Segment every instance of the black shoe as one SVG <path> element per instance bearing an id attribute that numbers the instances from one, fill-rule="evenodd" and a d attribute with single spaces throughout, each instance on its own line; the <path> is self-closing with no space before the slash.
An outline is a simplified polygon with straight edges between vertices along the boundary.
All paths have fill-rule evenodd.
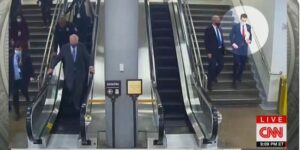
<path id="1" fill-rule="evenodd" d="M 232 88 L 235 89 L 237 89 L 237 85 L 236 82 L 233 82 L 232 84 Z"/>
<path id="2" fill-rule="evenodd" d="M 218 83 L 218 79 L 217 78 L 213 81 L 216 83 Z"/>
<path id="3" fill-rule="evenodd" d="M 212 87 L 210 86 L 208 86 L 207 89 L 210 93 L 212 91 Z"/>
<path id="4" fill-rule="evenodd" d="M 241 85 L 242 82 L 241 78 L 240 80 L 239 78 L 238 81 Z"/>
<path id="5" fill-rule="evenodd" d="M 20 118 L 20 114 L 18 112 L 15 116 L 15 120 L 18 121 Z"/>

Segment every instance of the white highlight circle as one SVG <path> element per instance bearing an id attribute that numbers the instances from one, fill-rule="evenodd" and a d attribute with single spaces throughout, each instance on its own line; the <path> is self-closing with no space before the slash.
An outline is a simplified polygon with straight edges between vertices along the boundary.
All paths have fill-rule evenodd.
<path id="1" fill-rule="evenodd" d="M 246 13 L 248 17 L 247 24 L 251 25 L 252 41 L 250 45 L 249 43 L 249 49 L 248 53 L 254 54 L 255 53 L 259 51 L 263 47 L 267 40 L 268 39 L 269 29 L 268 23 L 264 15 L 257 9 L 253 7 L 249 6 L 238 6 L 229 10 L 225 15 L 226 16 L 232 16 L 234 17 L 234 21 L 235 23 L 239 23 L 240 21 L 240 15 Z"/>

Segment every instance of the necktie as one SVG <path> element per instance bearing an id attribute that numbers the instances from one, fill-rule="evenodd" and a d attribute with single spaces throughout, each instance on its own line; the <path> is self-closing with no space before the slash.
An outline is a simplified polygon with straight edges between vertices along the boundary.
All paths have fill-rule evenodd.
<path id="1" fill-rule="evenodd" d="M 75 63 L 76 57 L 76 51 L 75 47 L 72 47 L 72 52 L 73 60 Z"/>
<path id="2" fill-rule="evenodd" d="M 244 26 L 246 25 L 242 25 L 242 35 L 245 39 L 245 27 Z"/>
<path id="3" fill-rule="evenodd" d="M 221 39 L 219 33 L 219 28 L 216 28 L 217 34 L 216 32 L 217 35 L 218 47 L 221 47 L 221 42 L 222 44 Z"/>

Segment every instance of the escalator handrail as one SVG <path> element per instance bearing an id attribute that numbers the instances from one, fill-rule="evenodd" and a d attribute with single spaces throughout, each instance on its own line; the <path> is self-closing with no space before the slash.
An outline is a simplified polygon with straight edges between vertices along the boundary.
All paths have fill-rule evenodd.
<path id="1" fill-rule="evenodd" d="M 194 71 L 193 69 L 191 78 L 192 85 L 196 90 L 195 89 L 197 96 L 205 103 L 201 103 L 202 105 L 206 105 L 209 109 L 210 113 L 212 116 L 211 125 L 212 123 L 211 137 L 206 137 L 204 138 L 204 142 L 211 142 L 215 140 L 217 136 L 219 123 L 219 113 L 215 106 L 214 106 L 209 102 L 211 101 L 209 96 L 208 95 L 205 90 L 206 87 L 202 85 L 202 86 L 196 83 L 198 83 L 196 80 L 195 74 L 198 74 L 194 72 L 195 70 Z M 183 25 L 187 25 L 184 23 L 187 21 L 186 16 L 184 13 L 185 12 L 182 7 L 182 5 L 187 5 L 188 8 L 189 7 L 187 3 L 182 3 L 182 1 L 180 0 L 178 0 L 178 5 L 179 9 L 180 19 Z M 189 36 L 186 36 L 185 37 L 186 41 L 191 41 Z M 185 32 L 185 36 L 186 34 L 188 32 L 186 28 L 185 28 L 182 30 Z M 206 74 L 204 72 L 203 65 L 201 69 L 204 74 Z M 195 62 L 191 61 L 192 65 L 198 65 L 196 64 L 192 64 Z M 199 121 L 198 119 L 197 122 L 201 128 Z M 189 56 L 191 60 L 192 59 L 190 54 Z M 188 52 L 191 53 L 196 54 L 190 51 Z M 194 33 L 192 34 L 196 35 L 194 31 L 193 30 Z M 189 50 L 192 47 L 188 47 Z M 195 116 L 196 114 L 192 111 Z M 189 8 L 188 9 L 187 11 L 190 11 Z M 193 25 L 192 28 L 194 28 Z M 201 56 L 200 59 L 201 61 Z"/>
<path id="2" fill-rule="evenodd" d="M 200 48 L 193 21 L 190 8 L 188 3 L 187 2 L 187 1 L 178 0 L 179 5 L 179 13 L 183 15 L 180 17 L 180 18 L 184 20 L 183 24 L 185 25 L 187 29 L 186 34 L 187 44 L 190 49 L 191 47 L 193 51 L 192 52 L 194 56 L 196 62 L 194 62 L 192 61 L 193 66 L 196 67 L 197 72 L 196 74 L 198 78 L 199 82 L 200 85 L 206 89 L 207 77 L 204 70 L 200 49 Z M 190 28 L 192 33 L 189 33 L 189 30 Z M 184 7 L 184 8 L 182 7 L 183 5 Z"/>
<path id="3" fill-rule="evenodd" d="M 165 129 L 164 128 L 164 110 L 157 88 L 156 71 L 155 64 L 154 51 L 153 47 L 152 30 L 151 24 L 150 9 L 150 4 L 149 0 L 145 0 L 145 5 L 146 13 L 145 11 L 146 16 L 147 32 L 148 42 L 150 66 L 150 74 L 152 90 L 153 91 L 155 95 L 158 115 L 159 119 L 158 120 L 158 129 L 159 135 L 158 137 L 157 144 L 162 144 Z M 154 110 L 154 107 L 153 108 Z"/>
<path id="4" fill-rule="evenodd" d="M 26 123 L 27 135 L 29 139 L 35 143 L 41 143 L 41 139 L 35 139 L 33 135 L 32 126 L 32 114 L 33 110 L 37 107 L 36 106 L 39 102 L 42 96 L 44 96 L 45 92 L 47 92 L 48 87 L 49 83 L 50 82 L 52 77 L 51 75 L 47 75 L 45 82 L 45 83 L 41 89 L 39 91 L 37 95 L 33 100 L 33 104 L 29 107 L 27 108 L 26 119 Z"/>
<path id="5" fill-rule="evenodd" d="M 86 136 L 86 132 L 85 119 L 87 104 L 89 97 L 91 89 L 92 91 L 93 81 L 94 75 L 90 74 L 88 80 L 87 89 L 83 98 L 84 101 L 83 102 L 81 106 L 80 115 L 80 133 L 82 145 L 86 145 L 90 144 L 89 141 Z M 94 33 L 92 39 L 94 39 L 92 45 L 93 45 L 91 55 L 90 54 L 91 61 L 94 61 L 95 57 L 96 48 L 97 48 L 98 34 L 98 22 L 99 24 L 98 14 L 100 6 L 100 0 L 97 0 L 97 6 L 96 4 L 97 9 L 92 8 L 94 13 L 93 16 L 94 19 L 93 32 Z"/>
<path id="6" fill-rule="evenodd" d="M 209 142 L 214 141 L 215 141 L 217 137 L 219 125 L 219 112 L 216 107 L 211 104 L 210 101 L 211 101 L 209 96 L 206 92 L 204 88 L 199 86 L 193 77 L 191 77 L 193 87 L 196 89 L 196 93 L 200 98 L 201 96 L 202 101 L 208 106 L 210 111 L 212 115 L 212 121 L 211 119 L 212 128 L 211 133 L 212 133 L 211 137 L 205 137 L 205 139 L 203 139 Z"/>
<path id="7" fill-rule="evenodd" d="M 67 1 L 59 0 L 58 0 L 55 6 L 55 8 L 54 12 L 52 16 L 51 24 L 50 25 L 48 34 L 45 48 L 44 52 L 41 66 L 39 75 L 38 76 L 39 81 L 38 83 L 38 87 L 42 86 L 44 84 L 46 76 L 46 74 L 43 75 L 43 73 L 45 73 L 48 68 L 49 63 L 50 65 L 51 58 L 50 60 L 51 55 L 53 42 L 54 38 L 54 33 L 56 25 L 57 22 L 62 12 L 62 10 L 61 8 L 65 6 L 67 3 Z"/>

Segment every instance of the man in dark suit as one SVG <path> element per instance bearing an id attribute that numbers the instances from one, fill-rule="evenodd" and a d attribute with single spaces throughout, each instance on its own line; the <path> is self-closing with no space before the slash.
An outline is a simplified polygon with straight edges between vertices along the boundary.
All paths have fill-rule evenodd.
<path id="1" fill-rule="evenodd" d="M 85 0 L 73 0 L 70 6 L 66 11 L 65 14 L 66 14 L 72 10 L 73 9 L 75 9 L 74 12 L 73 22 L 75 27 L 75 29 L 79 37 L 80 42 L 84 44 L 86 44 L 88 28 L 88 18 L 85 4 Z"/>
<path id="2" fill-rule="evenodd" d="M 208 83 L 207 87 L 210 92 L 212 89 L 212 82 L 217 82 L 217 76 L 219 75 L 223 68 L 224 62 L 224 50 L 225 52 L 222 28 L 220 26 L 220 17 L 216 15 L 215 14 L 212 18 L 212 25 L 209 26 L 205 31 L 205 38 L 204 36 L 205 43 L 205 47 L 207 52 L 209 65 L 208 66 Z"/>
<path id="3" fill-rule="evenodd" d="M 252 38 L 251 30 L 251 26 L 245 22 L 247 22 L 247 14 L 242 14 L 240 17 L 241 22 L 233 26 L 230 35 L 231 42 L 233 49 L 234 60 L 233 73 L 233 83 L 232 83 L 234 88 L 237 88 L 237 84 L 236 81 L 242 82 L 242 77 L 243 71 L 247 61 L 248 49 L 248 45 L 251 44 Z"/>
<path id="4" fill-rule="evenodd" d="M 32 80 L 33 80 L 34 72 L 31 59 L 29 55 L 26 51 L 23 51 L 23 48 L 20 42 L 16 42 L 14 52 L 10 55 L 9 64 L 9 79 L 10 91 L 9 93 L 13 95 L 13 103 L 16 115 L 16 120 L 18 120 L 20 116 L 19 107 L 19 91 L 20 89 L 26 100 L 28 103 L 30 100 L 28 93 L 28 87 L 31 79 Z"/>
<path id="5" fill-rule="evenodd" d="M 56 26 L 54 34 L 54 52 L 57 52 L 58 45 L 60 48 L 61 49 L 63 45 L 67 44 L 69 41 L 69 37 L 71 34 L 75 34 L 75 32 L 73 24 L 71 22 L 67 21 L 65 17 L 61 17 L 59 20 L 59 21 Z"/>
<path id="6" fill-rule="evenodd" d="M 84 44 L 78 42 L 78 36 L 74 34 L 72 34 L 69 39 L 70 43 L 64 45 L 57 56 L 54 59 L 49 70 L 48 69 L 48 74 L 52 74 L 55 67 L 58 62 L 62 61 L 65 79 L 64 80 L 64 88 L 63 90 L 66 95 L 65 97 L 69 104 L 73 104 L 75 110 L 79 111 L 82 102 L 83 94 L 86 83 L 87 76 L 89 72 L 93 74 L 94 72 L 93 62 L 90 62 L 90 57 L 86 50 L 85 45 L 82 45 Z"/>

